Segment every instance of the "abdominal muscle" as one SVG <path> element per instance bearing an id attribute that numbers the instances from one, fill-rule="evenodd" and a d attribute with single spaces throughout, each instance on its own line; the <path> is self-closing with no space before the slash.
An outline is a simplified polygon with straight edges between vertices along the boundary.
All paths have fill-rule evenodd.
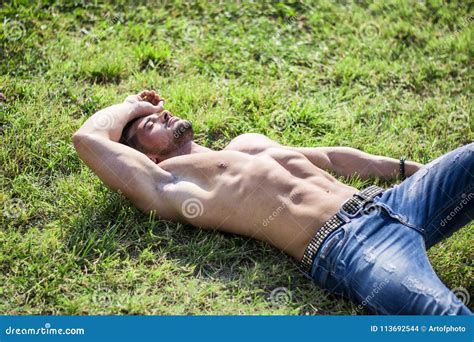
<path id="1" fill-rule="evenodd" d="M 323 225 L 326 220 L 336 213 L 344 201 L 358 190 L 342 184 L 333 177 L 310 163 L 303 155 L 301 160 L 294 154 L 281 159 L 266 155 L 252 156 L 238 152 L 221 151 L 206 153 L 206 161 L 209 165 L 204 172 L 200 169 L 195 180 L 189 179 L 191 165 L 186 168 L 187 179 L 172 184 L 173 201 L 180 214 L 178 219 L 202 228 L 219 230 L 251 237 L 265 241 L 284 251 L 299 260 L 301 259 L 305 248 L 318 229 Z M 187 215 L 183 203 L 189 202 L 191 197 L 200 202 L 202 210 L 198 215 Z M 180 180 L 180 167 L 173 168 L 170 164 L 169 171 Z M 199 178 L 204 183 L 199 186 L 199 180 Z M 204 173 L 206 179 L 201 179 Z"/>

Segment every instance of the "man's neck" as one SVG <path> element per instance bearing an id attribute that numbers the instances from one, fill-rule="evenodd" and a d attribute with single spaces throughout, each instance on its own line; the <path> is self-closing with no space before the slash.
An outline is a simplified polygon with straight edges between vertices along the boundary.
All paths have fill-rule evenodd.
<path id="1" fill-rule="evenodd" d="M 185 145 L 190 145 L 189 150 L 189 154 L 200 153 L 205 152 L 209 152 L 213 151 L 212 149 L 202 146 L 192 141 Z"/>
<path id="2" fill-rule="evenodd" d="M 158 159 L 158 162 L 175 157 L 185 155 L 198 153 L 209 152 L 213 151 L 213 150 L 195 143 L 192 141 L 190 141 L 178 149 L 167 155 Z"/>

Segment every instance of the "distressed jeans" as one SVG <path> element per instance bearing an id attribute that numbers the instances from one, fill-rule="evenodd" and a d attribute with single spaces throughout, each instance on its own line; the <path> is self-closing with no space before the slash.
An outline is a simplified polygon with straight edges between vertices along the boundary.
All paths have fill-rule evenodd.
<path id="1" fill-rule="evenodd" d="M 365 307 L 376 314 L 407 315 L 455 315 L 472 313 L 438 277 L 430 264 L 426 250 L 470 222 L 474 217 L 474 142 L 446 154 L 429 163 L 403 182 L 389 189 L 374 199 L 363 212 L 351 217 L 345 216 L 345 223 L 329 235 L 320 248 L 313 262 L 310 275 L 313 280 L 329 291 L 349 298 L 359 304 L 359 308 Z M 466 289 L 460 288 L 467 298 L 470 297 Z"/>

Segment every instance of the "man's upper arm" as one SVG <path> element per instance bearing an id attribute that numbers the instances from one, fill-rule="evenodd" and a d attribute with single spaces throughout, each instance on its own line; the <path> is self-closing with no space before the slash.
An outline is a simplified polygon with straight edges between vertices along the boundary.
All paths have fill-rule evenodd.
<path id="1" fill-rule="evenodd" d="M 318 167 L 327 171 L 336 171 L 334 166 L 329 157 L 328 149 L 324 147 L 289 147 L 291 150 L 296 151 L 302 154 L 313 164 Z"/>
<path id="2" fill-rule="evenodd" d="M 74 145 L 80 157 L 105 184 L 114 190 L 119 191 L 132 201 L 136 207 L 145 212 L 153 210 L 157 210 L 157 215 L 166 218 L 174 216 L 174 210 L 166 204 L 166 198 L 162 190 L 165 185 L 172 181 L 173 176 L 159 167 L 143 154 L 129 147 L 100 136 L 89 134 L 76 134 L 73 138 Z"/>

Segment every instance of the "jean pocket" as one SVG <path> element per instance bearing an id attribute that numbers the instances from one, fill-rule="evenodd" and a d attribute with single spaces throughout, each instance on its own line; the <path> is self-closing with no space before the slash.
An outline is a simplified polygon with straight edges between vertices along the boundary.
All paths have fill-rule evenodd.
<path id="1" fill-rule="evenodd" d="M 334 274 L 336 273 L 336 269 L 338 262 L 339 256 L 346 237 L 347 235 L 345 230 L 341 227 L 329 236 L 327 240 L 325 241 L 321 247 L 321 251 L 318 258 L 319 259 L 319 263 L 322 267 L 326 268 L 329 273 Z"/>

